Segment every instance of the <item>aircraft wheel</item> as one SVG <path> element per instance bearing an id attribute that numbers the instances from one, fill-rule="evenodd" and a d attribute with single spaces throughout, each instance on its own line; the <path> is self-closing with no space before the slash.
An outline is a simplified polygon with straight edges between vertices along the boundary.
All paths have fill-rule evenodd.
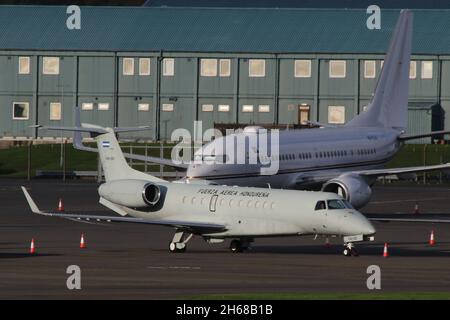
<path id="1" fill-rule="evenodd" d="M 243 251 L 242 244 L 240 240 L 232 240 L 230 244 L 230 248 L 231 252 L 235 253 L 239 253 Z"/>
<path id="2" fill-rule="evenodd" d="M 183 243 L 179 243 L 171 242 L 169 245 L 169 249 L 171 253 L 181 253 L 186 251 L 186 245 Z"/>

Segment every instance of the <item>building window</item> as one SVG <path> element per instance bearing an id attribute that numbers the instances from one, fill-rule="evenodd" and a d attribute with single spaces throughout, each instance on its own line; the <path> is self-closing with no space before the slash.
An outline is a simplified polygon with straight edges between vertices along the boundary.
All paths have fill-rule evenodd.
<path id="1" fill-rule="evenodd" d="M 139 103 L 138 106 L 138 111 L 149 111 L 149 104 L 147 103 Z"/>
<path id="2" fill-rule="evenodd" d="M 329 67 L 329 77 L 332 78 L 345 78 L 346 76 L 346 61 L 342 60 L 330 60 Z"/>
<path id="3" fill-rule="evenodd" d="M 29 103 L 27 102 L 14 102 L 13 105 L 13 119 L 16 120 L 28 120 L 29 118 Z"/>
<path id="4" fill-rule="evenodd" d="M 409 76 L 410 79 L 416 79 L 416 73 L 417 69 L 416 71 L 417 66 L 416 61 L 410 61 L 410 65 Z"/>
<path id="5" fill-rule="evenodd" d="M 382 70 L 384 64 L 384 60 L 381 60 L 380 65 L 380 69 Z"/>
<path id="6" fill-rule="evenodd" d="M 266 113 L 270 112 L 270 106 L 268 105 L 259 105 L 258 107 L 258 111 L 262 113 Z"/>
<path id="7" fill-rule="evenodd" d="M 106 111 L 109 110 L 109 103 L 98 103 L 98 110 L 102 111 Z"/>
<path id="8" fill-rule="evenodd" d="M 229 59 L 220 59 L 220 63 L 219 68 L 220 77 L 229 77 L 231 74 L 231 60 Z"/>
<path id="9" fill-rule="evenodd" d="M 307 78 L 311 77 L 311 60 L 295 60 L 295 78 Z"/>
<path id="10" fill-rule="evenodd" d="M 59 57 L 44 57 L 43 60 L 43 74 L 48 75 L 58 75 L 60 70 L 59 69 L 60 60 Z"/>
<path id="11" fill-rule="evenodd" d="M 424 79 L 432 79 L 433 75 L 433 62 L 431 61 L 422 61 L 421 66 L 421 78 Z"/>
<path id="12" fill-rule="evenodd" d="M 265 75 L 265 60 L 263 59 L 250 59 L 249 62 L 249 77 L 264 77 Z"/>
<path id="13" fill-rule="evenodd" d="M 30 57 L 19 57 L 18 64 L 19 62 L 18 73 L 21 74 L 30 74 Z"/>
<path id="14" fill-rule="evenodd" d="M 376 64 L 374 60 L 372 61 L 365 61 L 364 66 L 364 78 L 375 78 L 376 76 Z"/>
<path id="15" fill-rule="evenodd" d="M 163 104 L 162 107 L 162 111 L 169 112 L 173 112 L 174 110 L 174 105 L 172 104 Z"/>
<path id="16" fill-rule="evenodd" d="M 253 112 L 253 105 L 243 105 L 242 108 L 242 112 Z"/>
<path id="17" fill-rule="evenodd" d="M 220 104 L 222 105 L 218 105 L 218 111 L 221 112 L 229 112 L 230 110 L 230 105 Z"/>
<path id="18" fill-rule="evenodd" d="M 217 76 L 217 59 L 201 59 L 201 76 L 206 77 L 213 77 Z"/>
<path id="19" fill-rule="evenodd" d="M 166 76 L 174 76 L 174 59 L 172 58 L 164 58 L 163 61 L 163 75 Z"/>
<path id="20" fill-rule="evenodd" d="M 345 106 L 329 106 L 328 109 L 328 123 L 333 124 L 344 124 L 345 122 Z"/>
<path id="21" fill-rule="evenodd" d="M 202 107 L 202 111 L 205 112 L 211 112 L 215 109 L 214 108 L 212 104 L 203 104 Z"/>
<path id="22" fill-rule="evenodd" d="M 134 75 L 134 58 L 123 58 L 123 75 Z"/>
<path id="23" fill-rule="evenodd" d="M 151 62 L 150 58 L 139 58 L 139 75 L 144 76 L 149 76 L 151 73 Z"/>
<path id="24" fill-rule="evenodd" d="M 82 103 L 82 110 L 86 110 L 88 111 L 93 110 L 93 103 Z"/>
<path id="25" fill-rule="evenodd" d="M 61 116 L 62 112 L 61 107 L 61 103 L 57 102 L 51 102 L 50 105 L 50 120 L 61 120 Z"/>

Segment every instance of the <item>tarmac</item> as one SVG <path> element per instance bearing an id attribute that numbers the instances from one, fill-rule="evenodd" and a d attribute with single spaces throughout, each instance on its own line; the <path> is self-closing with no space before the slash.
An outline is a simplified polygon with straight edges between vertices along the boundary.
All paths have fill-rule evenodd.
<path id="1" fill-rule="evenodd" d="M 173 228 L 133 224 L 96 224 L 35 215 L 30 212 L 19 185 L 25 185 L 41 209 L 56 209 L 59 197 L 63 198 L 66 212 L 115 214 L 98 204 L 97 183 L 90 181 L 75 181 L 37 180 L 30 182 L 2 178 L 0 185 L 0 299 L 169 299 L 188 298 L 207 294 L 305 292 L 367 293 L 368 266 L 377 264 L 381 269 L 381 292 L 450 292 L 450 224 L 408 223 L 373 223 L 378 231 L 374 242 L 358 244 L 359 257 L 343 257 L 342 239 L 331 238 L 331 248 L 325 248 L 325 238 L 299 237 L 257 239 L 249 252 L 235 254 L 228 250 L 229 241 L 214 245 L 208 244 L 196 236 L 190 241 L 186 253 L 169 254 L 168 245 L 173 235 Z M 372 202 L 361 212 L 372 213 L 412 213 L 417 201 L 421 213 L 450 213 L 450 188 L 446 186 L 407 186 L 379 185 L 374 188 Z M 81 290 L 69 290 L 65 284 L 69 276 L 66 271 L 71 264 L 81 268 Z M 437 242 L 434 246 L 427 245 L 432 228 Z M 389 258 L 382 258 L 384 242 L 389 244 Z M 84 234 L 87 248 L 79 249 L 80 233 Z M 35 238 L 36 254 L 29 254 L 30 240 Z"/>

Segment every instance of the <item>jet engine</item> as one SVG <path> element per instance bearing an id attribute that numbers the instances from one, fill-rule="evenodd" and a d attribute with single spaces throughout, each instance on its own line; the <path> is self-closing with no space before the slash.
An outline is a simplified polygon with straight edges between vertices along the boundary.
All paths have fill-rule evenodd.
<path id="1" fill-rule="evenodd" d="M 371 188 L 367 182 L 362 178 L 356 175 L 343 175 L 328 181 L 322 186 L 322 191 L 327 192 L 332 192 L 338 194 L 351 203 L 354 208 L 358 209 L 366 205 L 370 200 L 372 192 Z"/>
<path id="2" fill-rule="evenodd" d="M 142 180 L 118 180 L 104 183 L 99 188 L 99 193 L 101 197 L 116 204 L 132 208 L 142 208 L 155 207 L 160 202 L 162 194 L 161 187 L 154 183 Z"/>

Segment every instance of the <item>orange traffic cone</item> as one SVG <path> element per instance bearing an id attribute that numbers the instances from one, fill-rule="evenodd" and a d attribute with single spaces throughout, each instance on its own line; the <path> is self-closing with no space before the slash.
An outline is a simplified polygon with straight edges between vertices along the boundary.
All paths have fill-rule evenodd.
<path id="1" fill-rule="evenodd" d="M 419 205 L 416 201 L 414 209 L 414 214 L 419 214 Z"/>
<path id="2" fill-rule="evenodd" d="M 430 235 L 429 244 L 431 246 L 435 245 L 436 243 L 434 237 L 434 230 L 432 230 Z"/>
<path id="3" fill-rule="evenodd" d="M 388 251 L 388 244 L 386 243 L 384 244 L 383 257 L 387 257 L 389 256 Z"/>
<path id="4" fill-rule="evenodd" d="M 331 248 L 331 245 L 328 237 L 326 237 L 325 248 Z"/>
<path id="5" fill-rule="evenodd" d="M 64 212 L 65 211 L 63 203 L 63 199 L 61 198 L 59 198 L 58 207 L 57 206 L 57 211 L 62 212 Z"/>
<path id="6" fill-rule="evenodd" d="M 30 248 L 30 254 L 34 254 L 36 253 L 35 248 L 34 237 L 31 241 Z"/>
<path id="7" fill-rule="evenodd" d="M 84 238 L 84 234 L 81 234 L 80 244 L 80 248 L 82 249 L 87 247 L 86 246 Z"/>

